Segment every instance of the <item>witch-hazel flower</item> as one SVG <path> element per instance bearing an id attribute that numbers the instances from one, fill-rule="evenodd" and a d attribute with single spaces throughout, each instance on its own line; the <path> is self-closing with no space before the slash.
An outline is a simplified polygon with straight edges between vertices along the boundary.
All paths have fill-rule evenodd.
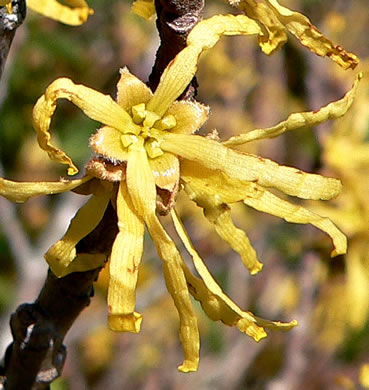
<path id="1" fill-rule="evenodd" d="M 68 166 L 68 175 L 75 175 L 78 171 L 71 158 L 51 142 L 50 126 L 58 98 L 68 99 L 90 117 L 104 125 L 88 140 L 95 155 L 86 165 L 86 175 L 81 179 L 49 183 L 17 183 L 0 178 L 0 195 L 19 203 L 35 195 L 72 191 L 92 195 L 85 205 L 78 211 L 63 238 L 49 249 L 45 257 L 52 271 L 60 278 L 70 272 L 83 271 L 103 266 L 107 260 L 105 254 L 77 253 L 76 245 L 99 224 L 110 202 L 117 213 L 119 231 L 115 239 L 110 256 L 110 278 L 108 290 L 108 307 L 109 327 L 116 331 L 139 332 L 143 315 L 135 311 L 135 295 L 139 265 L 142 257 L 145 225 L 153 240 L 162 263 L 165 281 L 179 314 L 181 339 L 185 359 L 179 370 L 185 372 L 197 370 L 199 360 L 199 331 L 191 302 L 190 295 L 200 302 L 205 313 L 212 319 L 237 328 L 257 341 L 266 336 L 264 328 L 289 329 L 296 325 L 296 321 L 284 323 L 265 320 L 239 308 L 221 289 L 194 248 L 175 209 L 177 191 L 184 190 L 190 199 L 203 208 L 205 216 L 214 226 L 217 233 L 238 253 L 251 274 L 257 273 L 262 267 L 245 233 L 233 224 L 229 204 L 243 202 L 254 209 L 278 216 L 292 223 L 311 223 L 332 237 L 334 248 L 332 255 L 346 252 L 346 237 L 327 219 L 279 198 L 267 189 L 273 188 L 286 194 L 304 199 L 327 200 L 337 196 L 342 188 L 339 180 L 303 172 L 295 168 L 283 166 L 255 155 L 233 150 L 232 145 L 267 137 L 273 137 L 287 131 L 343 115 L 351 105 L 357 84 L 344 98 L 315 112 L 293 114 L 283 123 L 270 129 L 258 130 L 235 137 L 224 142 L 194 134 L 208 118 L 208 107 L 193 101 L 176 101 L 195 75 L 198 58 L 201 52 L 214 46 L 222 35 L 258 34 L 261 28 L 246 16 L 219 15 L 199 23 L 188 36 L 187 47 L 178 54 L 165 69 L 155 93 L 125 68 L 121 70 L 116 102 L 110 97 L 65 78 L 58 79 L 51 83 L 34 107 L 33 120 L 39 144 L 52 159 Z M 176 230 L 192 260 L 199 277 L 192 274 L 173 241 L 160 222 L 158 214 L 170 214 Z"/>

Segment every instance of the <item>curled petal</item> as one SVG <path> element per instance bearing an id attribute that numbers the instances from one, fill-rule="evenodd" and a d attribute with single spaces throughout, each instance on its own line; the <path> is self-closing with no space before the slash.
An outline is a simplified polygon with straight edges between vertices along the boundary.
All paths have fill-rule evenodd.
<path id="1" fill-rule="evenodd" d="M 142 103 L 147 103 L 151 99 L 153 95 L 149 87 L 139 79 L 131 73 L 129 71 L 127 67 L 123 67 L 125 68 L 120 69 L 120 73 L 121 77 L 117 85 L 117 102 L 125 111 L 129 112 L 132 107 Z"/>
<path id="2" fill-rule="evenodd" d="M 200 344 L 197 320 L 193 312 L 192 306 L 182 265 L 183 260 L 174 243 L 161 225 L 157 217 L 153 214 L 146 217 L 145 221 L 151 236 L 156 246 L 159 255 L 163 262 L 163 270 L 168 290 L 172 297 L 175 305 L 179 314 L 180 322 L 180 337 L 184 352 L 185 359 L 182 365 L 178 367 L 179 371 L 186 372 L 197 370 L 199 359 L 199 348 Z"/>
<path id="3" fill-rule="evenodd" d="M 262 326 L 284 330 L 288 330 L 297 325 L 296 321 L 285 323 L 263 320 L 255 316 L 250 312 L 243 311 L 225 294 L 210 273 L 200 257 L 194 248 L 183 226 L 174 209 L 172 209 L 171 214 L 176 230 L 182 241 L 186 249 L 192 257 L 195 268 L 202 280 L 199 279 L 192 275 L 186 265 L 182 261 L 182 266 L 184 270 L 187 282 L 189 285 L 190 291 L 194 298 L 200 302 L 208 317 L 215 321 L 219 320 L 230 326 L 235 326 L 242 332 L 250 336 L 256 341 L 266 337 L 266 333 Z"/>
<path id="4" fill-rule="evenodd" d="M 268 55 L 272 54 L 273 52 L 277 50 L 285 44 L 287 40 L 287 35 L 284 27 L 272 10 L 262 3 L 254 0 L 230 0 L 231 3 L 245 12 L 249 17 L 257 22 L 260 27 L 259 44 L 263 52 Z"/>
<path id="5" fill-rule="evenodd" d="M 22 203 L 28 200 L 29 198 L 40 195 L 48 195 L 66 192 L 73 190 L 92 179 L 90 176 L 86 176 L 80 179 L 70 180 L 62 180 L 58 182 L 16 182 L 0 178 L 0 195 L 14 202 Z"/>
<path id="6" fill-rule="evenodd" d="M 233 178 L 257 183 L 265 187 L 272 187 L 278 189 L 286 194 L 305 199 L 329 199 L 333 198 L 339 194 L 342 186 L 339 180 L 332 178 L 327 178 L 317 174 L 306 173 L 295 168 L 279 165 L 275 162 L 254 155 L 233 150 L 226 147 L 214 140 L 195 135 L 175 134 L 161 132 L 161 149 L 167 151 L 198 163 L 209 169 L 222 171 L 227 175 Z"/>
<path id="7" fill-rule="evenodd" d="M 341 46 L 335 45 L 329 40 L 313 25 L 311 23 L 309 19 L 303 15 L 280 5 L 277 0 L 265 0 L 273 11 L 274 11 L 278 18 L 288 30 L 290 32 L 299 40 L 302 45 L 306 46 L 309 50 L 322 57 L 326 56 L 330 58 L 343 68 L 346 69 L 352 68 L 353 69 L 358 65 L 359 61 L 357 56 L 344 50 Z"/>
<path id="8" fill-rule="evenodd" d="M 190 83 L 195 74 L 197 67 L 198 58 L 203 51 L 212 48 L 219 40 L 224 35 L 250 35 L 259 33 L 260 29 L 257 23 L 243 15 L 234 16 L 232 15 L 216 15 L 197 24 L 189 34 L 187 40 L 187 47 L 180 52 L 169 64 L 161 76 L 160 82 L 155 92 L 153 97 L 148 104 L 148 110 L 155 112 L 160 116 L 164 115 L 173 102 L 175 101 Z"/>
<path id="9" fill-rule="evenodd" d="M 176 120 L 176 124 L 174 128 L 170 130 L 172 133 L 191 134 L 195 133 L 199 129 L 201 128 L 208 118 L 209 114 L 210 108 L 197 102 L 183 101 L 175 101 L 170 107 L 167 112 L 168 115 L 173 115 Z"/>
<path id="10" fill-rule="evenodd" d="M 127 191 L 126 184 L 121 182 L 118 193 L 116 202 L 117 206 L 118 224 L 119 232 L 114 242 L 110 259 L 110 269 L 109 267 L 110 276 L 108 294 L 109 328 L 115 331 L 127 331 L 135 333 L 139 333 L 142 316 L 134 311 L 136 300 L 136 289 L 139 265 L 141 260 L 143 249 L 144 225 L 142 219 L 136 215 Z"/>
<path id="11" fill-rule="evenodd" d="M 229 244 L 231 248 L 239 254 L 244 264 L 251 274 L 253 275 L 259 272 L 262 268 L 262 264 L 258 261 L 256 253 L 244 231 L 236 227 L 233 223 L 230 209 L 225 203 L 224 205 L 205 209 L 204 212 L 206 217 L 213 225 L 218 235 Z"/>
<path id="12" fill-rule="evenodd" d="M 288 222 L 304 224 L 311 224 L 329 235 L 333 241 L 334 249 L 331 254 L 332 258 L 337 255 L 346 253 L 347 247 L 347 240 L 345 236 L 333 223 L 329 218 L 322 217 L 301 206 L 295 205 L 281 199 L 269 192 L 259 186 L 259 193 L 257 197 L 251 198 L 248 197 L 243 200 L 245 204 L 258 210 L 284 219 Z"/>
<path id="13" fill-rule="evenodd" d="M 68 267 L 77 257 L 76 246 L 80 240 L 87 236 L 91 232 L 95 229 L 103 217 L 105 211 L 110 199 L 111 194 L 109 193 L 102 196 L 98 196 L 92 195 L 86 204 L 80 208 L 72 220 L 64 237 L 50 248 L 44 256 L 54 274 L 58 277 L 61 277 L 71 272 Z M 91 264 L 90 269 L 96 268 L 95 264 Z M 87 264 L 85 268 L 89 268 Z M 66 268 L 69 271 L 66 273 Z"/>
<path id="14" fill-rule="evenodd" d="M 174 155 L 170 153 L 164 153 L 163 155 L 153 159 L 149 159 L 149 163 L 154 176 L 156 185 L 161 188 L 165 189 L 169 191 L 173 191 L 178 184 L 179 178 L 179 162 L 178 158 Z"/>
<path id="15" fill-rule="evenodd" d="M 92 9 L 88 7 L 88 4 L 83 0 L 69 0 L 64 2 L 70 5 L 66 5 L 56 0 L 27 0 L 27 6 L 37 12 L 45 16 L 63 23 L 70 25 L 81 25 L 87 21 L 88 16 L 94 13 Z"/>
<path id="16" fill-rule="evenodd" d="M 38 100 L 33 110 L 33 125 L 36 131 L 39 144 L 48 154 L 50 158 L 69 166 L 68 170 L 68 174 L 72 175 L 78 172 L 78 170 L 70 158 L 60 149 L 52 145 L 49 131 L 51 120 L 56 108 L 56 103 L 58 99 L 63 98 L 69 100 L 83 111 L 90 118 L 117 129 L 123 132 L 131 130 L 134 131 L 136 127 L 128 113 L 108 96 L 82 85 L 76 85 L 70 79 L 64 78 L 60 78 L 51 83 L 43 95 Z"/>
<path id="17" fill-rule="evenodd" d="M 222 143 L 225 145 L 230 146 L 240 145 L 248 142 L 266 138 L 273 138 L 278 136 L 287 131 L 294 130 L 308 126 L 316 126 L 328 120 L 342 117 L 350 108 L 354 100 L 359 82 L 362 77 L 362 73 L 359 73 L 356 78 L 352 89 L 341 99 L 331 103 L 315 111 L 296 113 L 291 114 L 286 120 L 273 127 L 262 129 L 256 129 L 244 134 L 232 137 Z"/>
<path id="18" fill-rule="evenodd" d="M 285 31 L 287 30 L 291 33 L 305 46 L 314 53 L 320 56 L 327 56 L 345 69 L 356 67 L 359 61 L 357 56 L 344 50 L 341 46 L 335 45 L 329 40 L 312 24 L 308 18 L 301 14 L 280 5 L 277 0 L 265 0 L 266 4 L 261 3 L 254 0 L 230 0 L 231 3 L 242 10 L 259 24 L 262 32 L 259 38 L 259 43 L 262 49 L 266 54 L 270 54 L 281 47 L 285 43 L 287 39 Z"/>

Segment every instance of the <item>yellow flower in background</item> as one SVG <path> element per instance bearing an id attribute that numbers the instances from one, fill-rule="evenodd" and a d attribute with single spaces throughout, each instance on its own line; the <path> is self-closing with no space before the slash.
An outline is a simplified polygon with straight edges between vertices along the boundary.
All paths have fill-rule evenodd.
<path id="1" fill-rule="evenodd" d="M 66 0 L 62 1 L 54 0 L 27 0 L 27 6 L 31 9 L 47 17 L 69 25 L 79 25 L 85 23 L 87 20 L 89 15 L 93 14 L 93 10 L 90 8 L 85 0 Z M 11 0 L 0 0 L 0 6 L 11 4 Z M 12 10 L 8 8 L 8 13 Z"/>
<path id="2" fill-rule="evenodd" d="M 347 237 L 349 242 L 348 249 L 345 259 L 345 276 L 335 283 L 330 282 L 319 298 L 316 310 L 316 325 L 319 330 L 319 342 L 326 347 L 334 349 L 342 343 L 347 335 L 354 331 L 360 331 L 367 322 L 369 314 L 369 208 L 367 197 L 369 190 L 369 153 L 368 132 L 369 114 L 368 110 L 369 100 L 369 60 L 362 64 L 363 74 L 363 80 L 352 107 L 348 114 L 333 126 L 332 132 L 325 137 L 323 144 L 323 156 L 326 167 L 341 177 L 344 186 L 341 196 L 329 205 L 311 205 L 316 212 L 326 215 L 340 227 Z"/>
<path id="3" fill-rule="evenodd" d="M 239 202 L 294 223 L 310 223 L 328 234 L 334 240 L 332 256 L 346 252 L 346 238 L 329 219 L 281 199 L 267 189 L 272 188 L 288 195 L 304 199 L 327 200 L 336 197 L 341 190 L 340 180 L 303 172 L 295 168 L 283 166 L 255 155 L 233 150 L 232 146 L 267 137 L 274 137 L 284 132 L 342 116 L 351 105 L 359 80 L 358 76 L 353 88 L 344 98 L 315 112 L 293 114 L 281 124 L 269 129 L 261 129 L 234 137 L 222 143 L 213 136 L 205 137 L 194 134 L 208 117 L 208 108 L 196 102 L 176 100 L 186 88 L 196 72 L 198 58 L 203 51 L 215 45 L 222 35 L 247 35 L 260 34 L 261 29 L 257 23 L 245 16 L 219 15 L 199 23 L 188 36 L 187 45 L 170 63 L 163 73 L 155 94 L 141 81 L 124 68 L 117 86 L 117 100 L 65 78 L 55 80 L 34 106 L 33 119 L 39 144 L 53 160 L 68 165 L 68 174 L 73 175 L 79 172 L 69 155 L 52 144 L 49 129 L 58 98 L 66 98 L 83 110 L 85 114 L 104 125 L 90 139 L 90 145 L 96 155 L 86 164 L 86 176 L 81 179 L 51 183 L 16 183 L 0 178 L 0 194 L 11 200 L 21 202 L 34 195 L 71 191 L 93 195 L 76 214 L 63 238 L 51 247 L 44 255 L 52 270 L 59 278 L 71 272 L 96 268 L 105 264 L 107 258 L 102 254 L 77 253 L 76 244 L 98 226 L 110 201 L 117 213 L 119 233 L 115 239 L 110 257 L 110 278 L 108 290 L 109 327 L 114 330 L 136 332 L 140 330 L 142 315 L 135 311 L 135 294 L 138 272 L 143 250 L 144 227 L 148 229 L 162 261 L 166 284 L 178 311 L 180 320 L 180 335 L 185 358 L 179 369 L 184 372 L 196 371 L 199 359 L 199 333 L 189 294 L 201 303 L 203 309 L 210 318 L 237 328 L 257 341 L 266 336 L 264 328 L 289 329 L 297 324 L 268 321 L 242 310 L 222 291 L 195 250 L 174 208 L 176 195 L 181 189 L 204 210 L 205 216 L 214 226 L 218 234 L 238 253 L 252 275 L 260 271 L 261 265 L 245 233 L 233 225 L 229 204 Z M 161 224 L 158 214 L 170 214 L 179 236 L 191 257 L 199 277 L 193 275 L 170 237 Z"/>
<path id="4" fill-rule="evenodd" d="M 93 14 L 93 10 L 90 8 L 85 0 L 66 0 L 62 1 L 56 0 L 27 0 L 27 7 L 47 17 L 69 25 L 80 25 L 86 22 L 89 15 Z M 0 6 L 6 6 L 9 13 L 12 13 L 11 0 L 0 0 Z"/>

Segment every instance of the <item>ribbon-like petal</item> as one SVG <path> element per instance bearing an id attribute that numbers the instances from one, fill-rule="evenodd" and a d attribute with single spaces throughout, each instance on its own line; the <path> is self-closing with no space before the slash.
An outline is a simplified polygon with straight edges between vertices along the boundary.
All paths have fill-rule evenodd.
<path id="1" fill-rule="evenodd" d="M 134 311 L 136 298 L 136 289 L 138 274 L 138 270 L 142 255 L 143 249 L 144 225 L 143 220 L 136 213 L 134 209 L 127 190 L 125 182 L 121 182 L 119 188 L 116 202 L 117 206 L 118 224 L 119 232 L 114 242 L 110 259 L 110 277 L 108 294 L 109 328 L 115 331 L 127 331 L 135 333 L 139 332 L 142 319 L 142 315 Z"/>
<path id="2" fill-rule="evenodd" d="M 261 31 L 259 39 L 259 45 L 266 54 L 271 54 L 285 43 L 287 39 L 286 30 L 293 34 L 300 42 L 304 46 L 314 53 L 322 57 L 327 56 L 345 69 L 355 68 L 359 61 L 358 57 L 354 54 L 346 51 L 339 45 L 335 45 L 320 32 L 310 21 L 307 17 L 280 5 L 277 0 L 265 0 L 265 4 L 251 0 L 229 0 L 231 4 L 235 5 L 246 13 L 249 17 L 253 19 L 260 25 Z"/>
<path id="3" fill-rule="evenodd" d="M 63 98 L 69 100 L 83 111 L 90 118 L 97 121 L 119 130 L 123 133 L 129 131 L 136 131 L 137 127 L 133 122 L 128 113 L 110 97 L 85 86 L 74 84 L 70 79 L 64 78 L 60 78 L 51 83 L 43 95 L 39 99 L 33 109 L 33 124 L 37 133 L 37 137 L 40 147 L 47 152 L 50 158 L 64 164 L 69 165 L 68 174 L 72 175 L 77 173 L 78 170 L 68 155 L 51 143 L 51 136 L 49 131 L 51 120 L 56 108 L 56 103 L 58 99 Z"/>
<path id="4" fill-rule="evenodd" d="M 167 288 L 173 299 L 175 305 L 179 314 L 180 322 L 180 337 L 184 352 L 185 359 L 182 365 L 178 367 L 179 371 L 185 372 L 196 371 L 198 366 L 199 358 L 199 349 L 200 345 L 197 321 L 193 311 L 185 276 L 182 265 L 183 260 L 175 245 L 166 232 L 155 215 L 152 215 L 145 218 L 146 225 L 155 244 L 159 255 L 163 262 L 163 271 Z"/>
<path id="5" fill-rule="evenodd" d="M 229 244 L 231 248 L 239 254 L 245 266 L 253 276 L 261 270 L 263 265 L 258 260 L 257 255 L 248 238 L 245 232 L 235 226 L 232 220 L 230 208 L 226 204 L 220 205 L 222 206 L 209 207 L 203 210 L 206 217 L 213 225 L 217 233 L 223 240 Z"/>
<path id="6" fill-rule="evenodd" d="M 265 187 L 270 187 L 278 189 L 286 194 L 305 199 L 329 199 L 333 198 L 339 194 L 342 186 L 340 181 L 336 179 L 324 177 L 320 175 L 307 173 L 292 167 L 282 166 L 271 160 L 262 158 L 251 154 L 241 152 L 227 148 L 218 142 L 207 138 L 195 135 L 177 134 L 172 134 L 168 132 L 161 132 L 161 149 L 167 151 L 198 163 L 210 169 L 222 171 L 229 176 L 238 179 L 257 183 Z"/>
<path id="7" fill-rule="evenodd" d="M 345 69 L 354 68 L 358 65 L 359 61 L 358 57 L 355 54 L 347 52 L 339 45 L 335 45 L 322 34 L 311 22 L 307 17 L 297 12 L 292 11 L 289 9 L 280 5 L 277 0 L 266 0 L 270 8 L 274 11 L 278 18 L 288 30 L 290 32 L 299 40 L 302 45 L 306 46 L 309 50 L 322 57 L 326 56 L 330 58 L 340 66 Z"/>
<path id="8" fill-rule="evenodd" d="M 256 129 L 244 134 L 234 136 L 223 142 L 223 145 L 230 146 L 240 145 L 252 141 L 259 140 L 265 138 L 273 138 L 285 133 L 283 132 L 299 129 L 308 126 L 316 126 L 328 120 L 342 117 L 350 108 L 354 100 L 359 82 L 362 77 L 362 72 L 356 76 L 352 89 L 346 93 L 342 99 L 332 102 L 316 111 L 296 113 L 292 113 L 287 119 L 272 127 L 263 129 Z"/>
<path id="9" fill-rule="evenodd" d="M 180 336 L 184 351 L 185 359 L 179 370 L 183 372 L 196 371 L 199 359 L 199 335 L 196 318 L 193 311 L 185 279 L 181 265 L 181 257 L 174 243 L 161 225 L 155 214 L 156 204 L 156 191 L 154 177 L 142 142 L 138 142 L 129 147 L 129 157 L 127 165 L 127 185 L 130 196 L 135 209 L 143 218 L 157 249 L 159 256 L 163 261 L 163 270 L 168 290 L 172 297 L 179 314 L 180 322 Z"/>
<path id="10" fill-rule="evenodd" d="M 73 190 L 92 179 L 90 176 L 86 176 L 80 179 L 70 180 L 62 180 L 58 182 L 16 182 L 0 178 L 0 195 L 13 202 L 22 203 L 28 200 L 29 198 L 40 195 L 48 195 L 66 192 Z"/>
<path id="11" fill-rule="evenodd" d="M 232 15 L 216 15 L 197 24 L 189 34 L 187 40 L 187 46 L 172 60 L 164 71 L 161 77 L 160 82 L 155 92 L 153 97 L 148 104 L 148 110 L 155 112 L 160 116 L 164 115 L 173 102 L 175 101 L 190 83 L 195 74 L 197 67 L 198 58 L 203 51 L 212 48 L 219 40 L 224 35 L 251 35 L 260 33 L 260 29 L 257 23 L 243 15 L 234 16 Z"/>
<path id="12" fill-rule="evenodd" d="M 215 207 L 227 203 L 231 203 L 242 201 L 247 205 L 261 211 L 284 219 L 288 222 L 306 224 L 311 224 L 328 234 L 332 239 L 335 248 L 331 255 L 334 256 L 346 252 L 346 238 L 340 230 L 328 219 L 308 210 L 304 207 L 295 205 L 283 200 L 255 183 L 249 183 L 227 177 L 227 176 L 218 172 L 205 169 L 194 168 L 193 164 L 184 162 L 182 165 L 182 172 L 181 179 L 184 184 L 184 187 L 190 198 L 197 202 L 203 207 Z"/>
<path id="13" fill-rule="evenodd" d="M 181 222 L 174 209 L 172 209 L 171 214 L 176 230 L 182 241 L 186 249 L 192 257 L 195 268 L 202 280 L 194 277 L 184 263 L 182 263 L 186 278 L 189 285 L 191 294 L 200 302 L 208 317 L 215 321 L 219 320 L 230 326 L 236 326 L 241 332 L 245 333 L 257 341 L 267 336 L 263 326 L 283 330 L 288 330 L 297 325 L 297 321 L 292 321 L 288 323 L 275 322 L 261 319 L 255 316 L 250 312 L 243 311 L 223 292 L 221 288 L 214 279 L 193 246 Z"/>
<path id="14" fill-rule="evenodd" d="M 71 222 L 63 238 L 57 242 L 48 250 L 44 256 L 54 274 L 58 277 L 61 277 L 65 275 L 69 265 L 75 260 L 77 255 L 76 248 L 77 243 L 94 230 L 101 220 L 110 200 L 111 194 L 108 193 L 100 196 L 92 195 L 91 197 L 85 205 L 80 208 Z M 96 268 L 95 264 L 92 264 L 90 269 Z"/>

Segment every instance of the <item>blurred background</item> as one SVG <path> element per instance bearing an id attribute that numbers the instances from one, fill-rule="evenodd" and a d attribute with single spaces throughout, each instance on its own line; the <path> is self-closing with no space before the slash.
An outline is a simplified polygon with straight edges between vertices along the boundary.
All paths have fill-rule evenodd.
<path id="1" fill-rule="evenodd" d="M 257 343 L 237 330 L 208 320 L 195 301 L 201 336 L 200 366 L 197 373 L 180 374 L 176 367 L 182 362 L 183 354 L 179 340 L 177 313 L 164 285 L 160 262 L 148 235 L 140 273 L 137 307 L 144 317 L 141 333 L 137 335 L 112 333 L 107 327 L 106 291 L 108 278 L 104 270 L 100 275 L 91 304 L 81 315 L 65 338 L 68 354 L 63 376 L 52 385 L 53 390 L 111 389 L 178 390 L 226 390 L 261 389 L 274 390 L 369 389 L 369 80 L 363 79 L 355 104 L 345 118 L 319 126 L 288 133 L 273 140 L 258 141 L 241 149 L 305 170 L 340 178 L 344 185 L 343 194 L 335 201 L 302 203 L 307 207 L 331 218 L 348 237 L 349 247 L 347 255 L 330 259 L 331 243 L 330 238 L 311 226 L 291 224 L 239 205 L 233 208 L 235 224 L 246 231 L 264 267 L 258 275 L 250 276 L 237 255 L 220 241 L 197 207 L 182 195 L 178 198 L 178 208 L 196 248 L 224 290 L 243 308 L 265 318 L 288 321 L 296 318 L 300 325 L 287 333 L 270 331 L 267 338 Z M 31 122 L 32 107 L 53 79 L 63 76 L 114 96 L 120 67 L 126 66 L 145 82 L 150 72 L 159 42 L 154 19 L 148 22 L 130 13 L 131 2 L 124 0 L 88 0 L 96 13 L 81 27 L 66 26 L 29 11 L 25 24 L 18 30 L 0 87 L 0 170 L 3 177 L 15 180 L 55 180 L 65 174 L 64 167 L 49 160 L 46 153 L 39 149 Z M 263 55 L 253 37 L 224 37 L 214 49 L 202 56 L 197 76 L 199 84 L 198 100 L 211 106 L 211 115 L 202 132 L 217 130 L 222 139 L 255 128 L 271 126 L 286 118 L 292 112 L 315 109 L 341 97 L 351 87 L 356 71 L 344 71 L 332 62 L 313 55 L 291 37 L 283 49 L 269 57 Z M 75 193 L 48 197 L 38 197 L 18 206 L 0 198 L 0 343 L 1 355 L 10 341 L 9 316 L 20 303 L 34 301 L 46 277 L 47 267 L 42 254 L 64 234 L 70 219 L 85 199 Z M 369 73 L 369 16 L 367 0 L 284 0 L 283 4 L 304 13 L 329 39 L 361 57 L 360 70 Z M 54 137 L 81 168 L 90 156 L 87 141 L 98 125 L 67 101 L 60 101 L 52 125 Z M 204 16 L 237 11 L 223 1 L 207 0 Z"/>

